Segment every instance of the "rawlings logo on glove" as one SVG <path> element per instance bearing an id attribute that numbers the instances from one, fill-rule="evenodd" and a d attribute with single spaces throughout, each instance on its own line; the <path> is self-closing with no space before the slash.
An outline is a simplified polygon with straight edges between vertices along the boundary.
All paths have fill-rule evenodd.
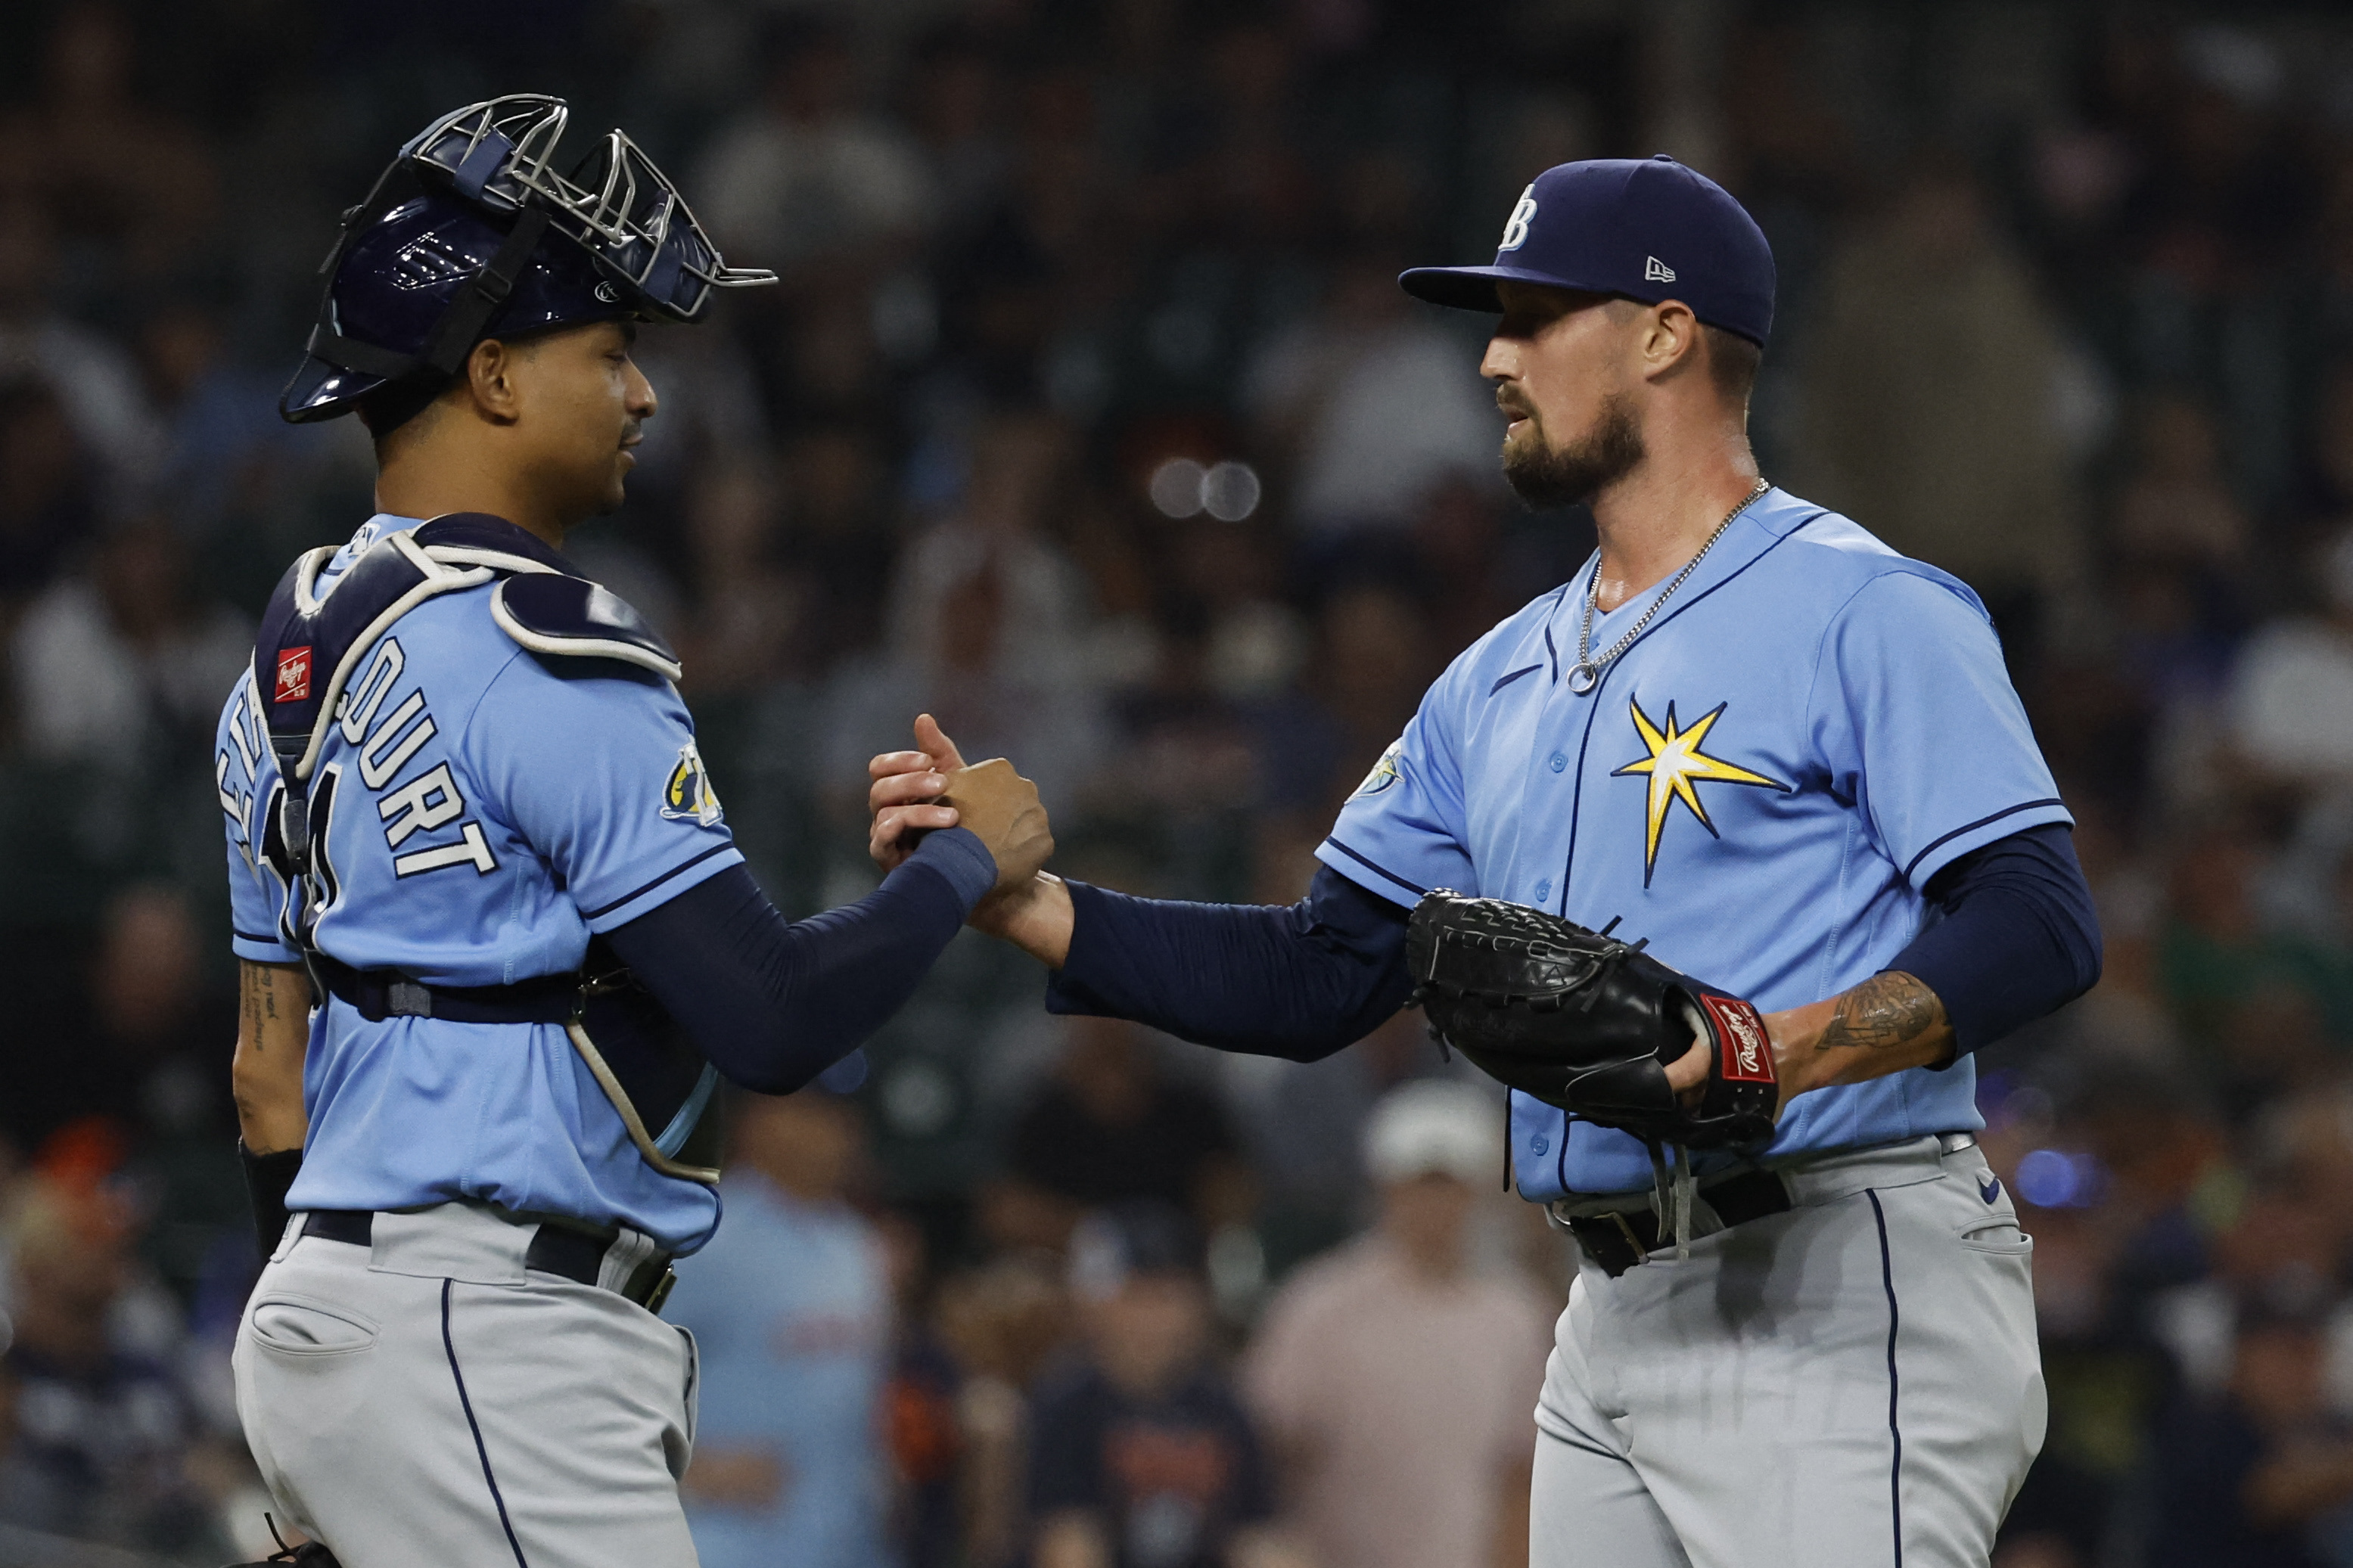
<path id="1" fill-rule="evenodd" d="M 1440 1037 L 1496 1079 L 1588 1121 L 1623 1130 L 1650 1142 L 1699 1148 L 1759 1146 L 1772 1138 L 1779 1099 L 1770 1040 L 1756 1007 L 1680 973 L 1629 943 L 1527 906 L 1438 889 L 1424 896 L 1409 920 L 1407 953 L 1419 1001 Z M 1688 1052 L 1695 1037 L 1711 1046 L 1709 1075 L 1693 1105 L 1686 1106 L 1668 1084 L 1666 1068 Z"/>
<path id="2" fill-rule="evenodd" d="M 1753 1005 L 1740 999 L 1702 993 L 1697 998 L 1715 1024 L 1722 1044 L 1718 1070 L 1725 1079 L 1738 1082 L 1776 1084 L 1769 1042 L 1761 1016 Z"/>

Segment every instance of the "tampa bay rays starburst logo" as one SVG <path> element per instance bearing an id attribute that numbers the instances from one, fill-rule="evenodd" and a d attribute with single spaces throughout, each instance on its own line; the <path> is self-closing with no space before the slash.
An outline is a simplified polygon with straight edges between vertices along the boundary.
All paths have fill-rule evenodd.
<path id="1" fill-rule="evenodd" d="M 1686 728 L 1680 727 L 1672 701 L 1667 706 L 1663 727 L 1653 723 L 1635 700 L 1629 703 L 1632 722 L 1647 753 L 1613 771 L 1612 776 L 1648 775 L 1644 886 L 1649 887 L 1666 819 L 1678 799 L 1712 836 L 1721 837 L 1697 790 L 1698 784 L 1713 782 L 1788 790 L 1790 785 L 1704 752 L 1702 747 L 1728 704 L 1721 703 Z"/>

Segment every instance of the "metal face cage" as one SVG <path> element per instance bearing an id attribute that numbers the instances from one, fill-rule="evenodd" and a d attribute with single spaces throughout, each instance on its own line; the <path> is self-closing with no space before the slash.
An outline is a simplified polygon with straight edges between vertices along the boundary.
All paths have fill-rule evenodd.
<path id="1" fill-rule="evenodd" d="M 548 214 L 549 225 L 584 247 L 601 269 L 635 292 L 649 313 L 677 322 L 693 322 L 707 310 L 712 289 L 776 283 L 777 275 L 765 268 L 730 268 L 672 182 L 621 130 L 609 131 L 567 176 L 551 165 L 570 114 L 565 100 L 542 94 L 513 94 L 480 102 L 442 116 L 403 146 L 396 161 L 480 206 L 520 214 L 535 207 Z"/>

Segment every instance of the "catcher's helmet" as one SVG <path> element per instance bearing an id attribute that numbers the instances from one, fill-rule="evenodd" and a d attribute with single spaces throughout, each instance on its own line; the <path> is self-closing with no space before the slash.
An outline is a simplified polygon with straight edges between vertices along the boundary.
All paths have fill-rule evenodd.
<path id="1" fill-rule="evenodd" d="M 776 282 L 768 270 L 729 268 L 666 176 L 620 131 L 612 131 L 567 178 L 548 167 L 569 111 L 560 99 L 512 94 L 443 115 L 403 147 L 364 203 L 345 213 L 342 235 L 322 270 L 330 279 L 304 362 L 280 397 L 281 416 L 297 424 L 337 416 L 377 392 L 407 392 L 420 407 L 484 338 L 626 317 L 692 323 L 706 314 L 712 289 Z"/>

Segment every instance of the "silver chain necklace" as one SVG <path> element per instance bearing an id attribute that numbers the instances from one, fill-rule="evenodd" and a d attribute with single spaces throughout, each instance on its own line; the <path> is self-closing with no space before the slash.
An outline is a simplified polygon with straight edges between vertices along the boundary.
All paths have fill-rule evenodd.
<path id="1" fill-rule="evenodd" d="M 1730 524 L 1771 487 L 1761 476 L 1743 500 L 1731 510 L 1694 554 L 1655 597 L 1632 626 L 1615 643 L 1597 657 L 1589 653 L 1599 566 L 1599 554 L 1588 579 L 1577 658 L 1567 679 L 1571 693 L 1582 696 L 1596 688 L 1603 669 L 1629 648 L 1663 605 L 1689 578 Z"/>

